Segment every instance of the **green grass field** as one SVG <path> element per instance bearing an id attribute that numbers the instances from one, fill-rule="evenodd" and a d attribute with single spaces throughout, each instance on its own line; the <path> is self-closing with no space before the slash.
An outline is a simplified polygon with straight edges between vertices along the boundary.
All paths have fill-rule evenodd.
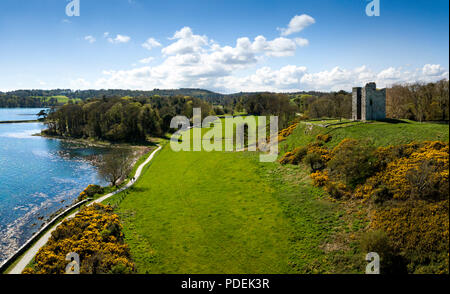
<path id="1" fill-rule="evenodd" d="M 448 124 L 431 123 L 422 123 L 406 120 L 401 120 L 396 123 L 382 122 L 372 122 L 368 123 L 358 122 L 353 122 L 340 125 L 335 125 L 325 128 L 310 122 L 301 122 L 292 135 L 288 137 L 286 141 L 281 142 L 280 149 L 282 153 L 307 144 L 313 142 L 318 134 L 331 134 L 332 140 L 325 145 L 329 147 L 334 147 L 345 138 L 349 138 L 369 140 L 374 146 L 384 146 L 404 144 L 416 141 L 438 140 L 448 142 L 449 138 L 449 128 Z"/>
<path id="2" fill-rule="evenodd" d="M 167 144 L 149 165 L 142 177 L 130 191 L 118 195 L 107 201 L 114 206 L 122 221 L 126 238 L 139 273 L 219 273 L 362 273 L 364 269 L 364 255 L 359 252 L 358 244 L 351 240 L 335 241 L 341 232 L 349 233 L 356 232 L 364 225 L 357 219 L 349 226 L 343 217 L 345 213 L 339 205 L 328 200 L 322 189 L 311 186 L 309 170 L 302 166 L 282 166 L 277 163 L 260 163 L 256 152 L 173 152 Z M 407 122 L 395 124 L 377 122 L 368 124 L 356 123 L 326 128 L 301 124 L 287 140 L 281 143 L 281 149 L 306 144 L 314 140 L 317 134 L 330 132 L 334 139 L 327 144 L 332 147 L 346 137 L 361 138 L 371 138 L 376 145 L 386 145 L 404 143 L 416 140 L 448 140 L 448 125 Z"/>
<path id="3" fill-rule="evenodd" d="M 74 99 L 71 99 L 66 96 L 62 95 L 56 95 L 58 96 L 41 97 L 34 97 L 37 98 L 46 98 L 43 100 L 48 101 L 53 98 L 56 99 L 57 99 L 58 103 L 66 103 L 70 100 L 71 100 L 75 102 L 79 101 L 78 102 L 82 101 L 82 100 L 78 98 Z"/>
<path id="4" fill-rule="evenodd" d="M 287 169 L 281 169 L 277 163 L 258 163 L 258 154 L 246 152 L 174 152 L 167 145 L 155 159 L 134 188 L 126 195 L 118 195 L 107 202 L 115 206 L 124 226 L 125 235 L 140 273 L 269 273 L 326 272 L 330 270 L 324 251 L 320 249 L 340 224 L 335 205 L 321 199 L 323 192 L 309 185 L 306 173 L 300 173 Z M 316 264 L 320 259 L 324 262 L 320 267 Z"/>

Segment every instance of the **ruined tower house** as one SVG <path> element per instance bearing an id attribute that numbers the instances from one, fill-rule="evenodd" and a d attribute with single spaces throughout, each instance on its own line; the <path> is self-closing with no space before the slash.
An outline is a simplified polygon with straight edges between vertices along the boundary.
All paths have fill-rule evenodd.
<path id="1" fill-rule="evenodd" d="M 386 118 L 386 89 L 377 90 L 375 82 L 367 83 L 364 88 L 358 87 L 354 87 L 352 93 L 352 120 L 382 120 Z"/>

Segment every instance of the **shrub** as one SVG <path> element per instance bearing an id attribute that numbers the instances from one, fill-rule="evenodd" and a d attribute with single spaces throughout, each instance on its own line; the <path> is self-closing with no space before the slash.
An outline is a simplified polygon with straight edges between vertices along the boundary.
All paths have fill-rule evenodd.
<path id="1" fill-rule="evenodd" d="M 103 187 L 102 187 L 98 185 L 89 185 L 85 191 L 89 197 L 92 197 L 97 194 L 102 194 L 104 191 Z"/>
<path id="2" fill-rule="evenodd" d="M 325 189 L 332 198 L 337 199 L 338 199 L 349 196 L 350 195 L 348 190 L 344 183 L 339 182 L 335 182 L 329 181 L 325 183 Z"/>
<path id="3" fill-rule="evenodd" d="M 83 192 L 82 191 L 78 197 L 79 202 L 80 201 L 94 196 L 97 194 L 103 194 L 104 192 L 104 191 L 103 187 L 96 185 L 90 185 L 86 188 L 85 188 Z"/>
<path id="4" fill-rule="evenodd" d="M 292 134 L 294 130 L 295 130 L 298 125 L 298 123 L 295 123 L 291 125 L 285 129 L 281 130 L 279 133 L 279 138 L 280 136 L 285 138 Z"/>
<path id="5" fill-rule="evenodd" d="M 282 164 L 294 164 L 296 165 L 303 161 L 302 160 L 307 153 L 307 148 L 305 147 L 296 147 L 292 152 L 288 152 L 278 161 Z"/>
<path id="6" fill-rule="evenodd" d="M 448 143 L 436 142 L 425 142 L 421 144 L 409 144 L 404 146 L 408 155 L 394 160 L 387 164 L 385 169 L 377 175 L 379 179 L 392 193 L 394 199 L 405 200 L 411 198 L 421 199 L 433 201 L 438 201 L 444 199 L 448 199 L 449 171 L 449 148 Z"/>
<path id="7" fill-rule="evenodd" d="M 380 186 L 372 191 L 370 195 L 370 196 L 376 204 L 381 204 L 386 201 L 390 199 L 392 199 L 392 194 L 389 190 L 385 185 L 380 185 Z"/>
<path id="8" fill-rule="evenodd" d="M 306 153 L 315 153 L 319 154 L 322 158 L 323 162 L 326 163 L 331 159 L 331 155 L 328 149 L 322 146 L 323 145 L 321 142 L 317 142 L 308 145 L 308 152 Z"/>
<path id="9" fill-rule="evenodd" d="M 429 203 L 420 200 L 418 201 L 407 201 L 398 203 L 393 207 L 387 207 L 376 209 L 373 214 L 373 219 L 371 225 L 372 228 L 385 231 L 392 242 L 393 247 L 409 260 L 408 271 L 412 273 L 420 269 L 428 268 L 428 272 L 431 270 L 436 273 L 448 273 L 449 245 L 449 201 L 447 200 L 435 203 Z"/>
<path id="10" fill-rule="evenodd" d="M 330 140 L 331 142 L 332 136 L 329 134 L 319 134 L 318 136 L 317 134 L 316 140 L 321 141 L 325 143 L 329 142 Z"/>
<path id="11" fill-rule="evenodd" d="M 46 274 L 64 274 L 67 262 L 65 258 L 68 253 L 74 252 L 80 255 L 80 272 L 83 274 L 91 274 L 108 273 L 118 267 L 124 267 L 130 272 L 134 272 L 134 265 L 130 257 L 129 247 L 124 242 L 124 238 L 118 216 L 112 213 L 112 207 L 100 204 L 95 204 L 84 208 L 73 218 L 62 222 L 52 234 L 47 244 L 40 249 L 35 258 L 35 269 L 28 268 L 24 270 L 29 273 Z"/>
<path id="12" fill-rule="evenodd" d="M 296 147 L 292 152 L 294 156 L 294 159 L 293 164 L 299 164 L 303 159 L 306 155 L 308 150 L 307 149 L 306 147 Z"/>
<path id="13" fill-rule="evenodd" d="M 305 156 L 304 161 L 304 163 L 310 166 L 312 172 L 316 172 L 322 170 L 326 167 L 326 164 L 321 154 L 317 153 L 313 152 L 315 153 L 309 153 Z"/>
<path id="14" fill-rule="evenodd" d="M 383 231 L 379 230 L 365 232 L 361 237 L 360 242 L 361 249 L 364 254 L 371 252 L 376 252 L 380 257 L 380 274 L 393 274 L 406 273 L 406 265 L 404 259 L 396 253 L 387 234 Z"/>
<path id="15" fill-rule="evenodd" d="M 369 231 L 364 233 L 361 237 L 360 243 L 361 249 L 363 253 L 376 252 L 382 257 L 392 253 L 393 250 L 389 239 L 387 235 L 384 231 L 378 230 Z"/>
<path id="16" fill-rule="evenodd" d="M 328 173 L 325 169 L 325 171 L 318 171 L 311 174 L 310 176 L 313 181 L 313 185 L 317 187 L 321 187 L 324 186 L 329 180 Z"/>
<path id="17" fill-rule="evenodd" d="M 373 175 L 376 171 L 375 166 L 376 159 L 373 155 L 374 148 L 369 145 L 368 142 L 351 139 L 345 139 L 335 147 L 332 152 L 332 157 L 328 164 L 329 173 L 331 178 L 337 181 L 340 180 L 346 184 L 353 188 L 360 184 L 364 183 L 366 179 Z"/>
<path id="18" fill-rule="evenodd" d="M 279 161 L 282 164 L 292 164 L 292 163 L 294 160 L 294 154 L 291 152 L 286 152 Z"/>

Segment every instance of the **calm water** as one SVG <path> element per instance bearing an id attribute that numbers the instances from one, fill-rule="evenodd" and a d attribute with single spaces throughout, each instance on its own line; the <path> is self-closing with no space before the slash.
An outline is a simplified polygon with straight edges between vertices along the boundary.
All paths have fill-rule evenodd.
<path id="1" fill-rule="evenodd" d="M 0 108 L 0 121 L 15 121 L 32 120 L 36 120 L 38 117 L 35 115 L 42 109 L 33 108 Z"/>
<path id="2" fill-rule="evenodd" d="M 9 256 L 40 228 L 44 221 L 54 212 L 69 205 L 87 185 L 94 184 L 107 185 L 104 181 L 99 178 L 96 169 L 89 160 L 89 156 L 100 154 L 108 150 L 89 147 L 82 145 L 58 140 L 32 136 L 43 129 L 45 125 L 38 123 L 25 123 L 23 124 L 0 124 L 0 262 Z M 0 121 L 9 120 L 16 120 L 19 115 L 37 113 L 40 109 L 0 109 Z"/>

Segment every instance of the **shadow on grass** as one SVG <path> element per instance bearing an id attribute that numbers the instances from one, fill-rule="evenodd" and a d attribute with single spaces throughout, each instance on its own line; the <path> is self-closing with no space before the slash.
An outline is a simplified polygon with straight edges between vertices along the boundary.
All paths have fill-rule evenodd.
<path id="1" fill-rule="evenodd" d="M 379 121 L 393 124 L 398 124 L 402 123 L 405 124 L 409 124 L 411 123 L 403 120 L 402 120 L 390 118 L 387 118 Z"/>
<path id="2" fill-rule="evenodd" d="M 131 187 L 127 190 L 125 191 L 134 192 L 139 192 L 137 193 L 148 191 L 146 190 L 150 190 L 148 188 L 140 187 L 133 186 Z"/>

